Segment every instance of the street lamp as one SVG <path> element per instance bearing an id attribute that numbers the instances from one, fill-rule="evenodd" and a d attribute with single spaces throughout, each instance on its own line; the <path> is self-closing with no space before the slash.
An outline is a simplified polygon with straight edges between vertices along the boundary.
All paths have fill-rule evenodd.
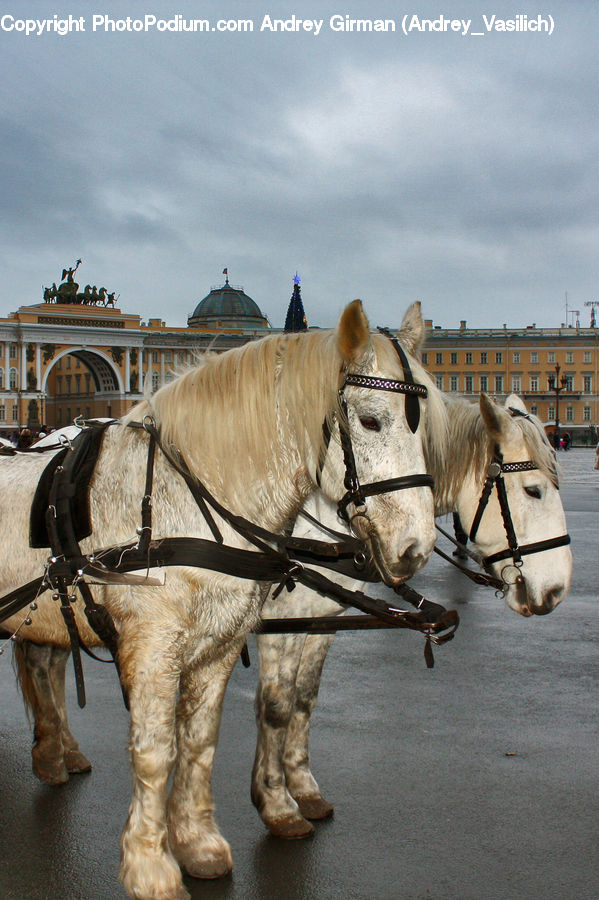
<path id="1" fill-rule="evenodd" d="M 555 369 L 555 376 L 548 376 L 549 390 L 555 391 L 556 398 L 555 413 L 555 421 L 554 446 L 556 450 L 560 448 L 559 417 L 559 396 L 562 390 L 566 388 L 568 379 L 565 375 L 560 378 L 560 372 L 561 370 L 559 364 L 556 364 Z"/>

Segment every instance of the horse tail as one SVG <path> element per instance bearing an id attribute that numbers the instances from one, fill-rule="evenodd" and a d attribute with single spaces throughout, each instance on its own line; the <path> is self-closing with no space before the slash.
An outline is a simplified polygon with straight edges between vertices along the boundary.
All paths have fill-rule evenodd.
<path id="1" fill-rule="evenodd" d="M 35 698 L 35 692 L 33 682 L 27 660 L 23 641 L 17 640 L 13 642 L 13 668 L 15 672 L 16 680 L 18 688 L 22 696 L 28 720 L 31 721 L 34 712 Z"/>

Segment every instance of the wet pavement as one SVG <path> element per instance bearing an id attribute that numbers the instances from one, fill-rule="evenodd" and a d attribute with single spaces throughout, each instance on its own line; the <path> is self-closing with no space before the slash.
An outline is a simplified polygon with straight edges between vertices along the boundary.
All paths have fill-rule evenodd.
<path id="1" fill-rule="evenodd" d="M 552 615 L 525 620 L 511 611 L 487 589 L 474 586 L 437 557 L 414 583 L 432 599 L 457 608 L 462 621 L 454 641 L 435 651 L 435 669 L 425 669 L 421 636 L 407 631 L 339 634 L 329 655 L 313 724 L 312 768 L 327 799 L 335 804 L 335 818 L 318 825 L 311 840 L 288 842 L 270 837 L 248 799 L 255 733 L 253 710 L 256 652 L 249 646 L 254 663 L 249 671 L 237 665 L 228 690 L 214 776 L 218 821 L 234 852 L 234 872 L 226 880 L 185 883 L 196 900 L 424 900 L 594 900 L 599 894 L 597 826 L 599 819 L 599 698 L 597 573 L 599 482 L 592 449 L 559 454 L 564 469 L 563 492 L 575 563 L 571 594 Z M 68 689 L 72 729 L 95 766 L 90 775 L 72 777 L 69 784 L 55 789 L 40 784 L 31 773 L 30 733 L 7 655 L 0 658 L 0 899 L 9 900 L 126 900 L 117 880 L 120 832 L 129 808 L 130 779 L 126 750 L 127 718 L 112 668 L 85 659 L 88 706 L 78 710 L 71 677 Z"/>

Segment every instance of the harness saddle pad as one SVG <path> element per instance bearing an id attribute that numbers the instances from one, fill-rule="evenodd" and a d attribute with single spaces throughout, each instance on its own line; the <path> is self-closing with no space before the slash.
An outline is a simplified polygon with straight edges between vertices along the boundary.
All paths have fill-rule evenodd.
<path id="1" fill-rule="evenodd" d="M 45 468 L 39 480 L 30 510 L 30 547 L 35 548 L 49 548 L 51 544 L 46 524 L 46 512 L 48 508 L 51 488 L 59 466 L 64 466 L 66 470 L 69 462 L 68 453 L 74 459 L 75 465 L 70 466 L 69 478 L 73 491 L 71 506 L 71 513 L 76 539 L 80 540 L 90 535 L 92 531 L 89 496 L 89 485 L 99 453 L 105 428 L 89 428 L 81 432 L 73 442 L 73 450 L 66 448 L 56 453 Z"/>

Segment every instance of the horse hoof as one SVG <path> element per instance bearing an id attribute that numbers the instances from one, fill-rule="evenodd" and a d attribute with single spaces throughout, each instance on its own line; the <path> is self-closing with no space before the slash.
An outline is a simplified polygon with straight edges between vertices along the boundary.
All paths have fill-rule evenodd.
<path id="1" fill-rule="evenodd" d="M 293 815 L 287 816 L 281 816 L 273 819 L 269 819 L 266 824 L 271 834 L 277 837 L 288 839 L 303 839 L 311 836 L 314 832 L 314 828 L 303 816 Z"/>
<path id="2" fill-rule="evenodd" d="M 233 862 L 230 846 L 223 840 L 219 846 L 206 847 L 203 851 L 190 846 L 179 845 L 173 849 L 178 862 L 189 876 L 200 879 L 217 879 L 225 876 L 232 870 Z"/>
<path id="3" fill-rule="evenodd" d="M 300 797 L 294 797 L 298 805 L 301 813 L 307 820 L 321 820 L 332 817 L 334 810 L 333 805 L 329 803 L 321 797 Z"/>
<path id="4" fill-rule="evenodd" d="M 91 763 L 84 754 L 77 750 L 67 750 L 64 755 L 64 760 L 68 773 L 73 774 L 78 774 L 90 772 L 92 768 L 92 764 Z"/>
<path id="5" fill-rule="evenodd" d="M 69 779 L 69 774 L 63 759 L 52 762 L 34 759 L 32 768 L 35 775 L 41 782 L 53 786 L 58 786 L 67 783 Z"/>

